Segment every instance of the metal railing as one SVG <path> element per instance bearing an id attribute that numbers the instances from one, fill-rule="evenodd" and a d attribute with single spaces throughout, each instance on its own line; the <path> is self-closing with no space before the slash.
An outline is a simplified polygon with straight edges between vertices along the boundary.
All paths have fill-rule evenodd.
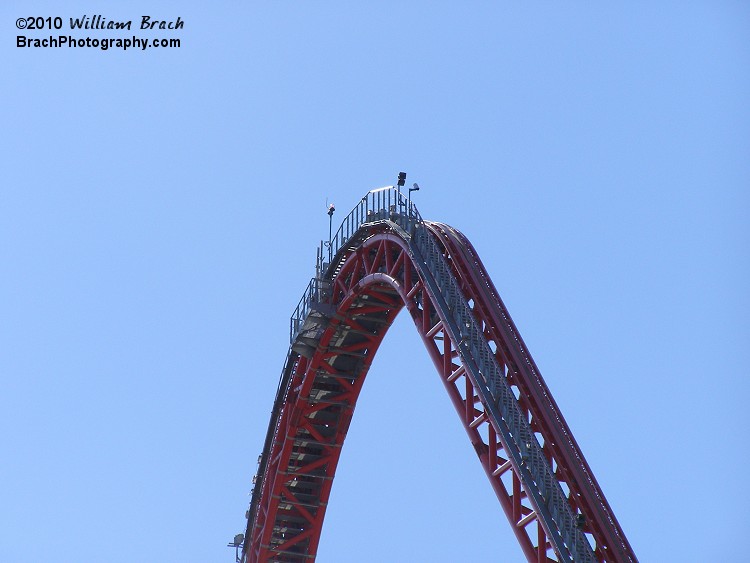
<path id="1" fill-rule="evenodd" d="M 536 507 L 538 517 L 549 531 L 548 537 L 561 561 L 581 563 L 593 563 L 595 559 L 591 546 L 576 522 L 576 517 L 559 483 L 546 460 L 540 444 L 503 374 L 503 369 L 489 347 L 486 339 L 433 236 L 424 228 L 417 228 L 410 243 L 413 253 L 421 259 L 422 277 L 436 300 L 436 304 L 444 318 L 445 327 L 456 344 L 463 366 L 473 375 L 477 389 L 496 424 L 497 429 L 507 445 L 507 455 L 514 460 L 527 493 Z"/>
<path id="2" fill-rule="evenodd" d="M 329 281 L 316 277 L 311 279 L 296 308 L 290 320 L 290 343 L 293 343 L 303 326 L 305 321 L 312 310 L 315 304 L 323 302 L 329 294 L 327 290 L 330 286 Z"/>
<path id="3" fill-rule="evenodd" d="M 316 277 L 311 279 L 290 319 L 290 342 L 294 342 L 312 309 L 314 304 L 319 303 L 326 297 L 327 280 L 331 279 L 333 272 L 327 271 L 340 251 L 364 224 L 387 220 L 396 223 L 409 234 L 413 234 L 417 225 L 422 223 L 422 219 L 415 205 L 403 195 L 397 186 L 386 186 L 368 192 L 343 220 L 340 226 L 331 239 L 323 245 L 327 250 L 319 249 L 316 267 Z M 327 253 L 327 263 L 323 258 Z"/>
<path id="4" fill-rule="evenodd" d="M 548 530 L 550 541 L 562 561 L 591 562 L 595 559 L 591 546 L 576 521 L 576 517 L 550 467 L 528 421 L 521 410 L 497 360 L 491 350 L 436 242 L 424 226 L 419 210 L 394 186 L 386 186 L 367 193 L 345 218 L 329 242 L 319 248 L 315 277 L 310 281 L 291 318 L 290 327 L 290 342 L 295 342 L 309 315 L 330 298 L 330 282 L 337 272 L 337 257 L 364 224 L 389 221 L 401 227 L 408 237 L 410 247 L 420 263 L 419 268 L 444 317 L 445 327 L 458 347 L 462 362 L 477 383 L 477 389 L 495 421 L 507 447 L 507 454 L 513 458 L 527 493 L 535 506 L 539 518 Z"/>
<path id="5" fill-rule="evenodd" d="M 328 249 L 328 258 L 329 264 L 339 251 L 363 224 L 375 222 L 381 220 L 388 220 L 398 224 L 408 233 L 412 234 L 415 225 L 422 222 L 422 218 L 414 204 L 406 198 L 396 186 L 387 186 L 382 188 L 374 189 L 367 193 L 343 220 L 340 227 L 327 245 Z"/>

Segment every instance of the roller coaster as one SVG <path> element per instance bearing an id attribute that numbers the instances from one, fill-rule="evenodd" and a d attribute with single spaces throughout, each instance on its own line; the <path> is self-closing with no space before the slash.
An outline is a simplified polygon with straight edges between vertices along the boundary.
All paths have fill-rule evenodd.
<path id="1" fill-rule="evenodd" d="M 291 563 L 314 562 L 337 464 L 363 382 L 385 334 L 399 312 L 406 307 L 446 389 L 523 552 L 529 562 L 637 562 L 636 556 L 474 247 L 460 231 L 445 224 L 422 219 L 415 205 L 395 185 L 369 191 L 346 217 L 326 245 L 319 246 L 315 277 L 311 280 L 290 320 L 290 348 L 283 368 L 247 514 L 247 532 L 234 540 L 241 563 Z"/>

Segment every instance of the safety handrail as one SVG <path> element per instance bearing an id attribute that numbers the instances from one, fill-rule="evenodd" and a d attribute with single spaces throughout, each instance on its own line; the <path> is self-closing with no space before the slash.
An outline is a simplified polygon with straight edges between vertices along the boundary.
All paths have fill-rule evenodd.
<path id="1" fill-rule="evenodd" d="M 417 229 L 410 243 L 411 250 L 419 259 L 421 276 L 434 296 L 436 306 L 441 309 L 445 328 L 451 335 L 453 341 L 459 343 L 458 352 L 467 371 L 471 372 L 478 390 L 497 425 L 497 429 L 508 445 L 507 452 L 515 463 L 530 499 L 536 507 L 540 522 L 548 528 L 548 538 L 555 545 L 555 550 L 564 561 L 591 562 L 595 560 L 591 547 L 577 523 L 573 512 L 560 486 L 544 456 L 542 449 L 527 420 L 521 410 L 496 358 L 483 335 L 483 330 L 476 320 L 432 234 L 425 227 Z"/>
<path id="2" fill-rule="evenodd" d="M 290 343 L 294 342 L 310 312 L 313 304 L 321 302 L 324 296 L 323 292 L 326 286 L 325 279 L 331 279 L 333 272 L 326 271 L 340 251 L 364 224 L 387 220 L 396 223 L 408 233 L 413 234 L 415 227 L 423 222 L 420 214 L 415 205 L 403 195 L 398 186 L 386 186 L 368 192 L 343 220 L 335 234 L 325 245 L 328 250 L 328 263 L 323 263 L 323 252 L 318 254 L 317 276 L 311 279 L 290 319 Z"/>
<path id="3" fill-rule="evenodd" d="M 539 545 L 539 551 L 551 546 L 561 562 L 593 563 L 597 558 L 584 530 L 583 521 L 570 504 L 528 419 L 504 374 L 504 367 L 490 348 L 481 322 L 477 320 L 440 246 L 414 205 L 394 186 L 386 186 L 367 193 L 345 218 L 328 243 L 328 262 L 323 261 L 323 247 L 318 251 L 317 276 L 310 281 L 291 318 L 290 336 L 293 346 L 299 339 L 307 341 L 314 326 L 319 335 L 326 325 L 317 315 L 328 317 L 332 313 L 331 286 L 348 254 L 375 232 L 394 231 L 407 242 L 410 257 L 441 321 L 444 333 L 454 345 L 463 367 L 484 406 L 485 416 L 491 420 L 505 451 L 524 487 L 524 494 L 532 505 L 549 543 Z M 300 354 L 291 346 L 279 385 L 263 452 L 259 462 L 258 475 L 264 483 L 267 477 L 270 446 L 279 430 L 282 410 Z M 514 343 L 527 363 L 534 364 L 502 304 L 503 319 L 511 328 L 510 342 Z M 247 537 L 251 537 L 258 515 L 261 488 L 255 488 L 250 506 Z M 487 276 L 483 269 L 478 269 L 475 261 L 451 251 L 450 258 L 459 261 L 459 268 L 469 269 L 477 276 Z M 485 283 L 495 293 L 488 276 Z M 247 553 L 244 549 L 242 562 L 246 561 Z M 299 336 L 304 329 L 306 339 Z"/>

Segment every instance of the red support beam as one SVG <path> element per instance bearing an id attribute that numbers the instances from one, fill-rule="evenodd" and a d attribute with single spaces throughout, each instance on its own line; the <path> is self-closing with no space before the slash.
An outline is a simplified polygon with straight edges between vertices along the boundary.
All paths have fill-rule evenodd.
<path id="1" fill-rule="evenodd" d="M 373 223 L 355 250 L 343 254 L 337 266 L 330 303 L 335 309 L 310 359 L 299 356 L 267 455 L 269 460 L 261 479 L 258 505 L 248 526 L 244 561 L 264 561 L 273 555 L 275 561 L 310 561 L 315 557 L 337 463 L 364 379 L 386 332 L 401 308 L 405 306 L 410 314 L 527 559 L 538 562 L 558 561 L 547 556 L 552 546 L 524 488 L 522 477 L 489 413 L 471 373 L 463 366 L 457 343 L 450 338 L 442 314 L 419 273 L 407 241 L 389 227 L 389 222 Z M 518 401 L 543 442 L 543 455 L 558 470 L 553 474 L 571 493 L 568 499 L 573 510 L 586 514 L 586 525 L 595 539 L 598 561 L 637 561 L 606 503 L 576 445 L 553 400 L 470 243 L 446 226 L 426 223 L 439 242 L 466 299 L 471 300 L 472 311 L 509 384 L 519 389 Z"/>

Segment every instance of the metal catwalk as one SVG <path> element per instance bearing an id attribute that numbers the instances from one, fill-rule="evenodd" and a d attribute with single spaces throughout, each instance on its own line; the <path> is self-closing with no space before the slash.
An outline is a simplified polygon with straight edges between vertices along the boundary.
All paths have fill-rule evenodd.
<path id="1" fill-rule="evenodd" d="M 527 559 L 534 562 L 634 562 L 638 561 L 552 396 L 474 248 L 462 233 L 447 225 L 423 220 L 414 205 L 394 186 L 368 192 L 346 218 L 326 249 L 320 247 L 316 277 L 311 281 L 291 319 L 289 352 L 283 369 L 253 491 L 241 557 L 242 563 L 314 561 L 338 461 L 364 378 L 389 327 L 403 306 L 410 314 Z"/>

